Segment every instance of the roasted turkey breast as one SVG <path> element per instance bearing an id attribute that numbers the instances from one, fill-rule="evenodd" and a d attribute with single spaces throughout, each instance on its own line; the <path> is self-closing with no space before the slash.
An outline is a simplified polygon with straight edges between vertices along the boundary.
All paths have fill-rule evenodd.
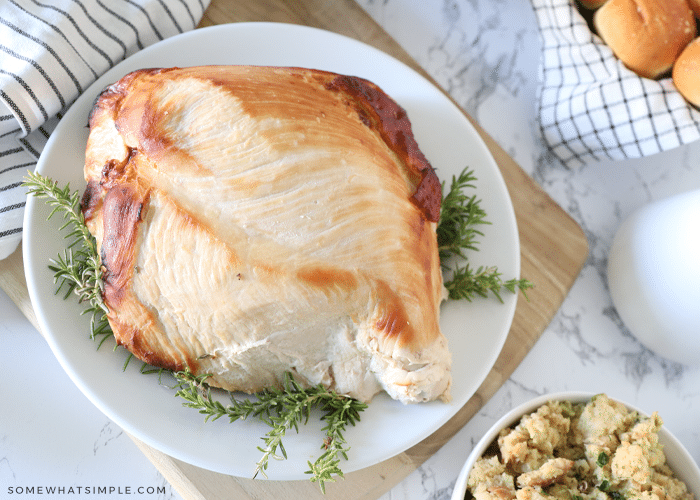
<path id="1" fill-rule="evenodd" d="M 366 402 L 383 389 L 393 398 L 406 403 L 449 399 L 451 357 L 438 320 L 444 293 L 435 232 L 440 210 L 441 188 L 437 176 L 415 142 L 406 112 L 371 81 L 311 69 L 245 66 L 206 66 L 200 67 L 138 70 L 102 91 L 91 114 L 85 168 L 87 185 L 82 204 L 87 224 L 98 243 L 105 272 L 104 298 L 117 342 L 151 365 L 209 375 L 210 386 L 251 393 L 281 384 L 287 371 L 304 385 L 322 384 L 340 393 Z"/>

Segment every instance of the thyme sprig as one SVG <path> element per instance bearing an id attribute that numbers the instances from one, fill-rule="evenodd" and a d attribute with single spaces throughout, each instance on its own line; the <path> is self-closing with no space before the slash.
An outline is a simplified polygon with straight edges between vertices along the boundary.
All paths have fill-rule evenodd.
<path id="1" fill-rule="evenodd" d="M 71 192 L 69 183 L 62 188 L 58 188 L 58 183 L 45 176 L 29 171 L 24 183 L 30 194 L 44 200 L 52 209 L 46 220 L 49 220 L 58 214 L 63 218 L 63 225 L 59 228 L 59 232 L 67 231 L 63 236 L 70 241 L 65 250 L 54 259 L 50 259 L 49 268 L 54 274 L 54 282 L 57 286 L 56 294 L 64 290 L 64 299 L 74 293 L 78 296 L 79 303 L 88 303 L 82 314 L 91 314 L 91 339 L 101 338 L 101 343 L 112 334 L 106 316 L 108 309 L 103 300 L 104 283 L 103 278 L 103 271 L 95 239 L 86 226 L 83 214 L 80 208 L 80 196 L 78 191 Z"/>
<path id="2" fill-rule="evenodd" d="M 526 279 L 512 279 L 504 281 L 497 267 L 482 266 L 474 269 L 467 263 L 460 263 L 468 260 L 467 251 L 477 251 L 479 238 L 485 236 L 479 226 L 492 224 L 486 220 L 486 213 L 475 193 L 470 196 L 466 194 L 466 189 L 475 189 L 476 178 L 473 170 L 466 168 L 457 176 L 453 176 L 449 189 L 445 194 L 445 182 L 442 183 L 443 196 L 440 219 L 436 230 L 440 260 L 446 280 L 444 284 L 451 300 L 466 300 L 471 301 L 477 296 L 486 298 L 491 292 L 500 302 L 504 302 L 501 295 L 504 290 L 514 293 L 519 289 L 527 299 L 526 290 L 535 285 Z"/>
<path id="3" fill-rule="evenodd" d="M 213 397 L 211 389 L 206 383 L 207 375 L 195 375 L 187 370 L 173 373 L 178 382 L 176 395 L 184 400 L 184 406 L 196 409 L 205 416 L 205 421 L 228 417 L 230 422 L 251 418 L 256 418 L 270 426 L 270 431 L 262 438 L 264 445 L 257 448 L 263 455 L 256 465 L 254 477 L 260 473 L 267 478 L 266 472 L 270 459 L 282 460 L 288 458 L 282 440 L 288 430 L 299 431 L 299 425 L 308 423 L 312 409 L 319 409 L 323 414 L 321 420 L 327 422 L 324 428 L 325 436 L 321 447 L 324 451 L 314 462 L 308 461 L 309 470 L 305 473 L 312 475 L 311 482 L 318 482 L 321 491 L 325 493 L 325 483 L 334 481 L 343 474 L 339 464 L 341 458 L 346 459 L 350 448 L 343 436 L 348 425 L 355 425 L 360 419 L 360 414 L 368 405 L 357 400 L 339 395 L 321 385 L 304 389 L 288 372 L 285 377 L 283 388 L 269 388 L 257 393 L 255 399 L 235 399 L 231 394 L 231 404 L 225 405 Z"/>

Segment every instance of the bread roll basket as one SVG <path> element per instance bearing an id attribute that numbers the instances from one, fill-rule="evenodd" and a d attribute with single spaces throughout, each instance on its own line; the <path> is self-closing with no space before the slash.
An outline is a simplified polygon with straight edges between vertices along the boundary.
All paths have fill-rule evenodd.
<path id="1" fill-rule="evenodd" d="M 676 89 L 670 76 L 664 76 L 656 80 L 641 77 L 625 67 L 598 35 L 594 33 L 575 0 L 532 0 L 539 27 L 542 55 L 539 71 L 538 112 L 542 136 L 554 155 L 567 167 L 576 168 L 593 161 L 640 158 L 688 144 L 700 138 L 700 110 L 689 103 Z"/>

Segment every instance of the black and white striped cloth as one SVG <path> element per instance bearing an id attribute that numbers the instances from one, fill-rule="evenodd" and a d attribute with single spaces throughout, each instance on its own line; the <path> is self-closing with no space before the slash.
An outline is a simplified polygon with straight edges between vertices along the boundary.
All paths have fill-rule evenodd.
<path id="1" fill-rule="evenodd" d="M 33 170 L 46 141 L 63 113 L 88 86 L 109 68 L 139 50 L 160 40 L 193 29 L 200 20 L 210 0 L 0 0 L 0 259 L 5 258 L 15 250 L 21 239 L 26 192 L 21 183 L 28 170 Z"/>
<path id="2" fill-rule="evenodd" d="M 577 167 L 591 160 L 636 158 L 651 155 L 700 139 L 700 111 L 687 103 L 674 87 L 670 77 L 656 81 L 640 77 L 624 67 L 607 46 L 590 29 L 586 21 L 576 7 L 575 0 L 532 0 L 539 26 L 543 50 L 540 68 L 540 87 L 538 91 L 538 111 L 543 137 L 553 152 L 566 166 Z"/>

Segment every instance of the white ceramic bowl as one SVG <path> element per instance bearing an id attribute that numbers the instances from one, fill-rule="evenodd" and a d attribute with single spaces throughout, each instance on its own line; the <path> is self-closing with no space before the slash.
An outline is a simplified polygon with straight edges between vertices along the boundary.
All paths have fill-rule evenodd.
<path id="1" fill-rule="evenodd" d="M 549 401 L 557 400 L 564 401 L 571 401 L 575 403 L 588 402 L 596 393 L 572 392 L 563 392 L 543 395 L 526 402 L 514 408 L 498 420 L 480 440 L 471 452 L 456 481 L 451 500 L 464 500 L 467 490 L 467 480 L 473 466 L 495 439 L 503 428 L 510 427 L 518 422 L 522 416 L 532 413 L 538 408 Z M 678 478 L 684 481 L 696 498 L 700 498 L 700 469 L 684 446 L 663 426 L 659 433 L 660 442 L 664 445 L 664 452 L 666 456 L 667 462 Z M 636 411 L 643 416 L 648 414 L 622 401 L 629 410 Z M 662 410 L 657 410 L 662 419 L 663 415 Z"/>

